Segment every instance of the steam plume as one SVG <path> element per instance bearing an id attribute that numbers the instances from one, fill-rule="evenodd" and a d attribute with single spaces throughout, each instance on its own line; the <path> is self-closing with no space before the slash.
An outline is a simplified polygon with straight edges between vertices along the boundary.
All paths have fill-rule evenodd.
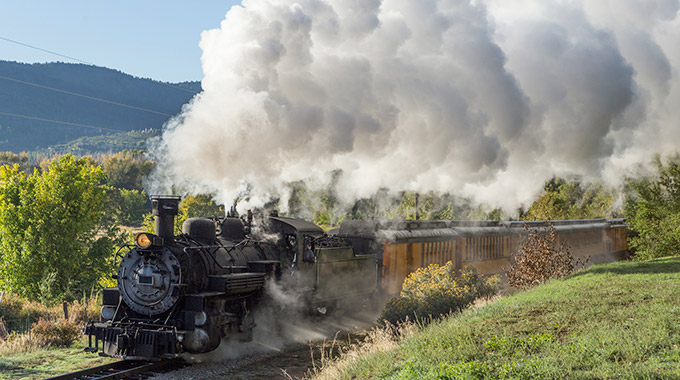
<path id="1" fill-rule="evenodd" d="M 213 192 L 227 204 L 248 186 L 252 203 L 262 203 L 280 190 L 283 182 L 301 180 L 324 185 L 333 169 L 343 170 L 338 193 L 349 199 L 370 195 L 382 187 L 404 190 L 453 192 L 508 209 L 532 198 L 549 176 L 575 174 L 616 181 L 630 164 L 648 161 L 651 154 L 677 150 L 680 136 L 676 107 L 680 102 L 680 33 L 679 2 L 674 0 L 604 0 L 600 1 L 400 0 L 246 0 L 229 10 L 220 28 L 202 33 L 203 91 L 187 106 L 181 116 L 170 122 L 154 151 L 159 163 L 156 184 L 181 188 L 188 192 Z"/>

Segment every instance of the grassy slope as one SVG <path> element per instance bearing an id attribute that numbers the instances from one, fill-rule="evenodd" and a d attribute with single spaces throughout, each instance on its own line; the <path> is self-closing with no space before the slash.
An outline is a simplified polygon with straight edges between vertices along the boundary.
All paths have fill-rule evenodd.
<path id="1" fill-rule="evenodd" d="M 680 258 L 666 258 L 647 262 L 622 262 L 592 267 L 560 281 L 555 281 L 528 291 L 519 293 L 489 305 L 438 322 L 400 342 L 398 348 L 365 356 L 347 365 L 346 378 L 527 378 L 680 378 Z"/>
<path id="2" fill-rule="evenodd" d="M 45 350 L 38 350 L 30 352 L 5 355 L 0 355 L 0 379 L 41 379 L 98 365 L 113 361 L 112 359 L 100 357 L 96 354 L 83 352 L 86 345 L 85 337 L 79 343 L 70 348 Z"/>

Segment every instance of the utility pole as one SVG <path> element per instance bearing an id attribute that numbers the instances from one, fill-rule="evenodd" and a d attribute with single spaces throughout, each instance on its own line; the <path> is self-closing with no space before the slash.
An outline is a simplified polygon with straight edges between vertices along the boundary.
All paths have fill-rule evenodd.
<path id="1" fill-rule="evenodd" d="M 419 193 L 416 192 L 415 195 L 415 220 L 419 220 Z"/>

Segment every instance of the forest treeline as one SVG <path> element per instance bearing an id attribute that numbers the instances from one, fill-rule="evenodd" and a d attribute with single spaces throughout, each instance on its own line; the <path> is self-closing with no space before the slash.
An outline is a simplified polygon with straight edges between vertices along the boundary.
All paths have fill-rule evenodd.
<path id="1" fill-rule="evenodd" d="M 30 299 L 49 302 L 74 299 L 109 282 L 113 267 L 113 254 L 118 247 L 130 241 L 129 227 L 152 229 L 149 195 L 144 191 L 144 182 L 156 165 L 146 157 L 143 151 L 133 150 L 92 156 L 56 155 L 35 162 L 25 153 L 0 152 L 0 290 L 19 294 Z M 358 200 L 349 205 L 341 202 L 332 180 L 326 189 L 310 189 L 302 181 L 287 184 L 290 195 L 284 205 L 280 199 L 275 199 L 255 213 L 267 214 L 274 210 L 285 210 L 284 215 L 305 218 L 323 226 L 338 225 L 343 219 L 415 219 L 417 201 L 420 219 L 514 220 L 544 220 L 624 217 L 628 218 L 630 246 L 638 258 L 649 258 L 679 254 L 680 240 L 680 156 L 656 157 L 653 162 L 654 171 L 626 179 L 624 189 L 615 189 L 601 183 L 586 183 L 577 177 L 552 179 L 546 182 L 542 192 L 533 203 L 508 214 L 500 209 L 487 207 L 453 194 L 401 192 L 396 194 L 384 188 L 372 196 Z M 195 216 L 216 217 L 225 215 L 225 206 L 216 204 L 209 193 L 185 197 L 181 203 L 176 225 L 178 232 L 183 220 Z M 227 209 L 239 203 L 237 198 Z"/>

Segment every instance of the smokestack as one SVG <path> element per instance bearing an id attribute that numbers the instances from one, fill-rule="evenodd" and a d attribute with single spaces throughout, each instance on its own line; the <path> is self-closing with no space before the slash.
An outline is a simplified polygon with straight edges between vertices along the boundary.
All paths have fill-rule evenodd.
<path id="1" fill-rule="evenodd" d="M 155 219 L 155 234 L 163 238 L 164 240 L 169 241 L 174 238 L 174 218 L 178 213 L 178 205 L 181 198 L 178 196 L 154 196 L 151 198 L 152 202 L 152 213 Z"/>

